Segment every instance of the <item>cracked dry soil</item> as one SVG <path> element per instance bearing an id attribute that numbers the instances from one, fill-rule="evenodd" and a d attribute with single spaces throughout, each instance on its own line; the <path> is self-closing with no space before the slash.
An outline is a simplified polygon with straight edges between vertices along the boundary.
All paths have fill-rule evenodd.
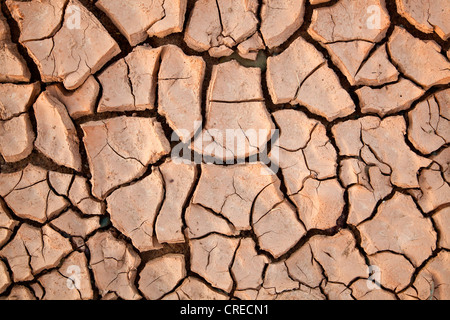
<path id="1" fill-rule="evenodd" d="M 0 25 L 0 299 L 320 299 L 450 299 L 450 2 L 446 0 L 261 0 L 135 0 L 1 0 Z M 238 144 L 228 145 L 229 131 Z M 184 160 L 204 160 L 178 162 L 182 145 Z M 257 137 L 248 133 L 253 131 L 264 132 Z"/>

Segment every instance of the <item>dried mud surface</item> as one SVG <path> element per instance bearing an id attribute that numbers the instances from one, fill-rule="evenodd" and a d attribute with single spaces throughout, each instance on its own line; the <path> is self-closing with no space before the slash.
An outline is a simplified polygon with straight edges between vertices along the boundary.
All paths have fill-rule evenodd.
<path id="1" fill-rule="evenodd" d="M 450 298 L 450 3 L 446 1 L 322 0 L 168 0 L 127 2 L 119 0 L 2 0 L 0 20 L 0 299 L 39 300 L 233 299 L 254 300 L 445 300 Z M 229 131 L 238 144 L 227 145 Z"/>

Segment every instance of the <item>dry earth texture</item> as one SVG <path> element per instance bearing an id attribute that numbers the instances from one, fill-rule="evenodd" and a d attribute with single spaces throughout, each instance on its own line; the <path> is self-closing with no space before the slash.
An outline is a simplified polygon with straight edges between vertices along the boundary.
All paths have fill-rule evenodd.
<path id="1" fill-rule="evenodd" d="M 0 25 L 0 299 L 450 299 L 450 1 L 446 0 L 133 0 L 1 0 Z"/>

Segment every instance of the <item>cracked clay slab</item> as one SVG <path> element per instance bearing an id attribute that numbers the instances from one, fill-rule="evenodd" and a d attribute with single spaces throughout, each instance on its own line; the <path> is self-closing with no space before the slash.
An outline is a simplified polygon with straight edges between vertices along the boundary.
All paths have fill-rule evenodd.
<path id="1" fill-rule="evenodd" d="M 450 13 L 450 5 L 448 1 L 442 0 L 437 0 L 433 1 L 427 0 L 423 1 L 417 0 L 396 0 L 398 12 L 419 30 L 426 33 L 432 33 L 434 32 L 444 40 L 448 40 L 450 36 L 450 23 L 448 17 Z"/>
<path id="2" fill-rule="evenodd" d="M 331 68 L 328 67 L 322 54 L 311 44 L 299 36 L 284 52 L 277 56 L 269 57 L 267 63 L 267 85 L 271 96 L 274 103 L 279 104 L 285 103 L 298 104 L 306 106 L 308 110 L 327 119 L 328 121 L 332 121 L 338 118 L 347 116 L 355 111 L 355 107 L 354 103 L 349 95 L 341 86 L 338 78 Z"/>
<path id="3" fill-rule="evenodd" d="M 169 142 L 163 133 L 161 125 L 153 118 L 131 117 L 122 116 L 101 121 L 95 121 L 86 123 L 81 126 L 85 135 L 83 140 L 87 153 L 92 175 L 91 183 L 93 187 L 92 192 L 95 197 L 99 199 L 104 199 L 107 194 L 116 187 L 129 182 L 141 176 L 145 171 L 148 165 L 159 160 L 161 156 L 167 154 L 170 150 Z"/>
<path id="4" fill-rule="evenodd" d="M 154 49 L 148 46 L 138 46 L 129 54 L 124 58 L 119 60 L 104 70 L 98 77 L 102 90 L 102 95 L 96 112 L 130 111 L 142 111 L 148 109 L 153 109 L 155 106 L 156 84 L 156 76 L 158 69 L 161 50 L 158 48 Z"/>
<path id="5" fill-rule="evenodd" d="M 92 13 L 88 10 L 77 0 L 61 1 L 63 0 L 23 2 L 10 0 L 7 4 L 12 13 L 13 18 L 17 21 L 22 32 L 26 37 L 20 41 L 26 48 L 38 67 L 44 82 L 63 82 L 66 89 L 72 90 L 80 87 L 90 75 L 96 73 L 107 62 L 119 53 L 120 49 L 118 45 Z M 36 19 L 36 13 L 49 17 L 48 23 L 52 25 L 42 30 L 40 20 Z M 54 10 L 57 4 L 60 10 Z M 72 14 L 79 15 L 74 18 Z"/>
<path id="6" fill-rule="evenodd" d="M 253 1 L 243 0 L 234 1 L 230 0 L 201 0 L 196 2 L 193 8 L 185 30 L 184 40 L 189 47 L 199 52 L 209 51 L 212 56 L 219 57 L 225 55 L 230 55 L 232 52 L 231 48 L 251 36 L 256 32 L 258 24 L 258 20 L 256 16 L 258 4 L 252 6 Z"/>
<path id="7" fill-rule="evenodd" d="M 43 223 L 53 218 L 63 211 L 69 204 L 67 200 L 54 192 L 50 187 L 47 179 L 48 171 L 39 167 L 30 164 L 21 171 L 7 174 L 1 173 L 0 188 L 0 194 L 13 213 L 21 218 Z"/>
<path id="8" fill-rule="evenodd" d="M 11 82 L 15 83 L 22 82 L 28 82 L 31 78 L 31 74 L 25 60 L 19 52 L 16 44 L 12 42 L 10 28 L 7 21 L 2 12 L 0 12 L 0 82 Z"/>
<path id="9" fill-rule="evenodd" d="M 158 169 L 156 169 L 148 176 L 132 185 L 120 188 L 113 192 L 107 199 L 107 206 L 111 216 L 111 220 L 112 224 L 128 237 L 132 240 L 134 246 L 141 252 L 156 249 L 159 245 L 154 237 L 154 229 L 155 221 L 163 200 L 164 195 L 164 191 L 163 179 Z"/>
<path id="10" fill-rule="evenodd" d="M 450 298 L 450 99 L 449 0 L 127 0 L 4 0 L 0 12 L 0 300 L 445 300 Z"/>
<path id="11" fill-rule="evenodd" d="M 0 252 L 0 256 L 6 259 L 12 270 L 13 278 L 15 282 L 32 280 L 36 274 L 38 274 L 44 270 L 56 267 L 64 256 L 71 252 L 72 248 L 69 241 L 57 232 L 47 225 L 40 228 L 35 227 L 25 223 L 21 225 L 15 236 Z"/>
<path id="12" fill-rule="evenodd" d="M 134 280 L 137 274 L 137 268 L 141 261 L 140 257 L 134 250 L 131 245 L 123 240 L 119 240 L 109 231 L 103 231 L 97 233 L 86 242 L 91 252 L 91 257 L 89 263 L 92 269 L 96 283 L 101 295 L 103 296 L 110 292 L 114 292 L 120 297 L 124 299 L 133 300 L 139 299 L 140 296 L 134 284 Z"/>
<path id="13" fill-rule="evenodd" d="M 56 163 L 73 169 L 77 171 L 81 171 L 81 157 L 79 151 L 79 141 L 75 127 L 64 105 L 49 93 L 44 91 L 39 97 L 33 107 L 37 125 L 37 135 L 35 143 L 35 147 L 41 152 Z"/>
<path id="14" fill-rule="evenodd" d="M 273 134 L 274 125 L 265 105 L 261 85 L 261 68 L 246 68 L 234 60 L 213 66 L 210 84 L 207 93 L 206 123 L 201 134 L 193 142 L 192 147 L 195 151 L 222 161 L 229 161 L 233 159 L 241 159 L 259 154 Z"/>

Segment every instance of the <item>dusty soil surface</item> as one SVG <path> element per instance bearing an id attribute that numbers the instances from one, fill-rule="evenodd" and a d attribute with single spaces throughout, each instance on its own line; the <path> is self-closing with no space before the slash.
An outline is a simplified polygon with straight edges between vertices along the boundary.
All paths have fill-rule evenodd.
<path id="1" fill-rule="evenodd" d="M 2 0 L 0 18 L 0 299 L 292 299 L 296 300 L 327 299 L 450 299 L 450 2 L 425 0 L 157 0 L 153 1 L 91 0 Z"/>

